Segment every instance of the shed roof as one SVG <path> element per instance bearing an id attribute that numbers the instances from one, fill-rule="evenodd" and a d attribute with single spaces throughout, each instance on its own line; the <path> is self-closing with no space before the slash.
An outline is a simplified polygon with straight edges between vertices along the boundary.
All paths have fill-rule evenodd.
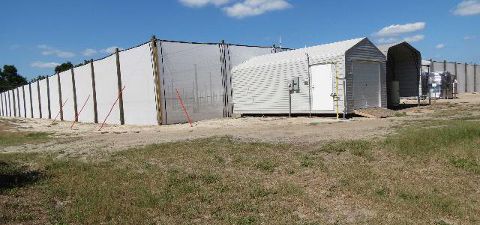
<path id="1" fill-rule="evenodd" d="M 389 44 L 382 45 L 378 46 L 378 48 L 387 58 L 388 56 L 388 52 L 390 48 L 402 45 L 409 48 L 414 51 L 418 53 L 420 52 L 407 42 L 403 41 L 405 42 L 400 42 Z"/>
<path id="2" fill-rule="evenodd" d="M 293 50 L 259 56 L 253 58 L 238 66 L 237 69 L 245 67 L 257 66 L 265 64 L 276 63 L 290 61 L 295 61 L 302 60 L 306 59 L 306 53 L 312 58 L 332 58 L 344 55 L 348 50 L 352 48 L 359 43 L 368 38 L 358 38 L 349 40 L 332 43 Z"/>

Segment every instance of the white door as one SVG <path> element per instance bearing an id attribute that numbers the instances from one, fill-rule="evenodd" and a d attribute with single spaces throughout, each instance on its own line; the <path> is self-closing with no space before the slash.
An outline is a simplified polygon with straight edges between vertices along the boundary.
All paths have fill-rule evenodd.
<path id="1" fill-rule="evenodd" d="M 333 111 L 334 107 L 333 99 L 331 95 L 333 92 L 333 85 L 334 69 L 335 69 L 333 64 L 324 64 L 322 65 L 315 65 L 310 67 L 311 77 L 312 99 L 312 110 Z"/>
<path id="2" fill-rule="evenodd" d="M 354 109 L 368 108 L 377 107 L 381 107 L 380 75 L 381 67 L 380 63 L 376 62 L 358 61 L 353 61 L 353 89 Z"/>

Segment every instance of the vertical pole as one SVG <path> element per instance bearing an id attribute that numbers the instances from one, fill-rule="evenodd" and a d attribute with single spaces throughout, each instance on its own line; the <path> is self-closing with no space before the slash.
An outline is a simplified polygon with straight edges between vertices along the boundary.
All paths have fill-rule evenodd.
<path id="1" fill-rule="evenodd" d="M 49 80 L 50 80 L 48 76 L 46 77 L 47 87 L 47 93 L 48 109 L 48 119 L 51 119 L 51 106 L 50 93 L 50 89 Z"/>
<path id="2" fill-rule="evenodd" d="M 122 86 L 121 72 L 120 63 L 119 50 L 117 47 L 115 51 L 116 59 L 117 75 L 119 98 L 120 119 L 121 126 L 125 124 L 124 113 L 123 95 Z"/>
<path id="3" fill-rule="evenodd" d="M 74 67 L 73 67 L 69 70 L 71 70 L 72 89 L 73 93 L 74 107 L 74 114 L 75 122 L 78 122 L 78 117 L 77 102 L 76 85 L 75 80 Z"/>
<path id="4" fill-rule="evenodd" d="M 24 117 L 27 118 L 27 111 L 26 104 L 25 89 L 25 85 L 22 86 L 23 98 L 23 103 L 24 113 Z"/>
<path id="5" fill-rule="evenodd" d="M 62 121 L 64 120 L 63 113 L 63 106 L 62 108 L 63 103 L 62 98 L 62 88 L 61 84 L 60 73 L 57 73 L 58 90 L 59 100 L 60 112 L 59 110 L 60 114 L 60 120 Z"/>
<path id="6" fill-rule="evenodd" d="M 91 72 L 92 90 L 94 109 L 94 123 L 98 123 L 98 111 L 97 104 L 96 89 L 95 72 L 94 68 L 93 59 L 90 62 Z"/>
<path id="7" fill-rule="evenodd" d="M 39 118 L 44 118 L 42 117 L 41 102 L 41 98 L 40 87 L 39 80 L 36 81 L 37 85 L 37 95 L 38 99 L 39 111 Z"/>
<path id="8" fill-rule="evenodd" d="M 33 109 L 33 101 L 32 92 L 31 83 L 27 84 L 29 85 L 29 92 L 30 104 L 30 108 L 31 118 L 34 118 Z"/>
<path id="9" fill-rule="evenodd" d="M 465 63 L 465 93 L 469 92 L 468 91 L 468 68 L 467 70 L 468 65 L 469 64 Z"/>

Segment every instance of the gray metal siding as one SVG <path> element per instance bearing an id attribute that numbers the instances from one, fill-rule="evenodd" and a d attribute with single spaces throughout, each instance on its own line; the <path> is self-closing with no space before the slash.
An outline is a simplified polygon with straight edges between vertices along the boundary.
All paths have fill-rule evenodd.
<path id="1" fill-rule="evenodd" d="M 352 70 L 353 64 L 351 63 L 355 60 L 363 60 L 376 61 L 380 62 L 381 66 L 381 81 L 380 79 L 381 87 L 381 106 L 386 108 L 387 104 L 386 77 L 386 59 L 382 52 L 372 43 L 367 39 L 365 39 L 352 48 L 353 49 L 348 50 L 345 56 L 345 62 L 347 74 L 346 80 L 347 82 L 347 113 L 353 113 L 354 108 L 353 83 L 353 77 L 354 75 Z"/>

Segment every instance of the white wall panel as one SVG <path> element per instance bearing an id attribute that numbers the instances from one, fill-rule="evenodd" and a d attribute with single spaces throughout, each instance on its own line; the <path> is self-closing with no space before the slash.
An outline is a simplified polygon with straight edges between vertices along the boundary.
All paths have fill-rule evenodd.
<path id="1" fill-rule="evenodd" d="M 151 56 L 150 44 L 146 44 L 139 47 L 126 51 L 120 52 L 120 58 L 122 79 L 122 83 L 125 87 L 123 94 L 125 124 L 146 125 L 157 125 L 156 112 L 155 89 Z"/>
<path id="2" fill-rule="evenodd" d="M 94 106 L 92 86 L 91 77 L 91 65 L 89 64 L 83 65 L 85 66 L 78 67 L 74 69 L 75 74 L 75 78 L 77 101 L 77 108 L 79 115 L 78 120 L 81 122 L 85 122 L 94 123 Z M 82 109 L 83 106 L 83 111 Z"/>
<path id="3" fill-rule="evenodd" d="M 31 92 L 32 98 L 33 114 L 33 118 L 40 118 L 39 100 L 38 95 L 38 89 L 37 82 L 31 83 L 31 88 L 32 88 Z"/>
<path id="4" fill-rule="evenodd" d="M 47 79 L 43 79 L 39 81 L 40 87 L 40 94 L 42 114 L 42 118 L 49 118 L 49 106 L 48 104 Z"/>
<path id="5" fill-rule="evenodd" d="M 19 94 L 18 93 L 19 99 L 18 97 L 19 111 L 19 116 L 21 117 L 25 117 L 24 99 L 24 93 L 22 89 L 22 87 L 18 87 L 17 89 Z"/>
<path id="6" fill-rule="evenodd" d="M 55 119 L 56 116 L 58 121 L 60 118 L 59 112 L 60 112 L 59 94 L 58 85 L 58 75 L 55 75 L 50 77 L 49 76 L 50 95 L 50 105 L 51 115 L 51 119 Z"/>
<path id="7" fill-rule="evenodd" d="M 24 86 L 25 92 L 25 96 L 26 110 L 26 114 L 27 118 L 32 118 L 32 114 L 31 110 L 32 104 L 31 106 L 31 101 L 30 88 L 29 88 L 30 86 L 28 84 Z"/>
<path id="8" fill-rule="evenodd" d="M 103 122 L 112 106 L 115 102 L 118 96 L 118 83 L 116 69 L 116 59 L 115 54 L 102 60 L 94 62 L 95 76 L 96 85 L 97 107 L 99 123 Z M 106 121 L 106 123 L 111 124 L 120 124 L 119 106 L 118 100 L 110 115 Z"/>
<path id="9" fill-rule="evenodd" d="M 472 65 L 467 65 L 467 88 L 466 92 L 470 93 L 474 92 L 475 85 L 474 70 L 474 66 Z"/>
<path id="10" fill-rule="evenodd" d="M 63 108 L 63 119 L 66 121 L 74 121 L 75 117 L 74 104 L 73 85 L 72 81 L 71 72 L 70 70 L 63 72 L 59 74 L 61 83 L 62 99 L 62 101 L 66 102 L 64 107 Z"/>

